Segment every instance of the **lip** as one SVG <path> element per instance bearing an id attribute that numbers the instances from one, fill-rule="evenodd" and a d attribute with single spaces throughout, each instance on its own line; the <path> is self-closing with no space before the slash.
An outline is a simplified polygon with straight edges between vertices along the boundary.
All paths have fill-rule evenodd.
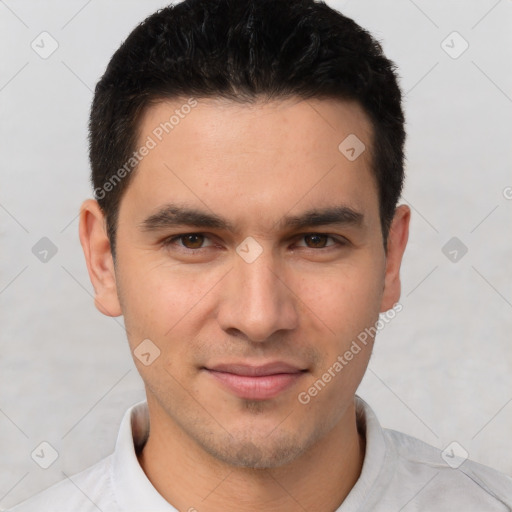
<path id="1" fill-rule="evenodd" d="M 226 389 L 240 398 L 254 400 L 267 400 L 277 396 L 294 385 L 304 374 L 307 370 L 282 362 L 273 362 L 266 364 L 257 366 L 244 364 L 221 364 L 203 369 Z"/>

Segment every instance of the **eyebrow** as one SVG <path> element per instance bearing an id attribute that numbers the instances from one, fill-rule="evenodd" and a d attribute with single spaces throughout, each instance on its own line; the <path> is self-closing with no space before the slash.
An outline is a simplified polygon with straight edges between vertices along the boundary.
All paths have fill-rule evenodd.
<path id="1" fill-rule="evenodd" d="M 143 231 L 148 232 L 181 226 L 189 226 L 197 228 L 205 228 L 223 230 L 237 233 L 237 229 L 230 221 L 215 214 L 193 208 L 171 204 L 167 204 L 138 225 Z M 364 217 L 362 213 L 347 206 L 342 205 L 333 207 L 317 208 L 306 211 L 296 216 L 285 216 L 278 223 L 278 229 L 294 228 L 299 229 L 309 227 L 332 225 L 343 226 L 354 226 L 358 227 L 362 225 Z"/>

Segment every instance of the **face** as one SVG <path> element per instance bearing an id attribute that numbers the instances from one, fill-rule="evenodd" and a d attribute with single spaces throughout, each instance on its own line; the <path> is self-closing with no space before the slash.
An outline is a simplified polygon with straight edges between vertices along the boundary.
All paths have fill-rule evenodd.
<path id="1" fill-rule="evenodd" d="M 384 250 L 376 184 L 370 169 L 371 124 L 358 104 L 331 100 L 296 100 L 242 105 L 223 100 L 199 100 L 167 133 L 160 128 L 187 100 L 158 103 L 147 110 L 140 126 L 139 147 L 151 139 L 156 143 L 141 161 L 121 201 L 117 233 L 117 262 L 113 268 L 101 215 L 94 200 L 84 203 L 81 220 L 81 238 L 96 293 L 96 306 L 107 315 L 123 314 L 134 361 L 144 381 L 152 419 L 181 430 L 205 452 L 231 465 L 272 468 L 296 459 L 343 420 L 367 366 L 373 342 L 370 338 L 340 371 L 335 364 L 363 331 L 376 323 L 379 313 L 392 307 L 399 297 L 399 266 L 407 238 L 408 208 L 399 207 L 390 233 L 387 258 Z M 358 157 L 337 148 L 348 135 L 355 134 L 367 147 Z M 308 392 L 320 378 L 324 385 Z"/>

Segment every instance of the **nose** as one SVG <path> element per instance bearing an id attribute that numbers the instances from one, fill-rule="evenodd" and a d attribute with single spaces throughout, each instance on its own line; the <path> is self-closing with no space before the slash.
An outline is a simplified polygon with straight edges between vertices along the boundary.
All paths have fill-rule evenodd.
<path id="1" fill-rule="evenodd" d="M 262 252 L 256 260 L 249 263 L 236 253 L 234 257 L 234 268 L 226 275 L 227 282 L 223 292 L 218 312 L 218 321 L 223 330 L 232 335 L 241 336 L 252 342 L 265 342 L 275 338 L 274 332 L 296 329 L 299 323 L 298 308 L 299 298 L 294 294 L 290 270 L 285 268 L 284 264 L 275 260 L 270 248 Z"/>

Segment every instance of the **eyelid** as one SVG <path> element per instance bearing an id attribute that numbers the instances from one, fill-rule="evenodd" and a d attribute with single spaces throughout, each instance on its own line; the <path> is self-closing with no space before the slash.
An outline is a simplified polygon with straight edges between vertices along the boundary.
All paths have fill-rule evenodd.
<path id="1" fill-rule="evenodd" d="M 164 247 L 168 247 L 172 245 L 177 241 L 181 240 L 187 236 L 192 235 L 202 235 L 205 239 L 209 239 L 211 242 L 211 237 L 207 233 L 199 232 L 188 232 L 184 233 L 172 235 L 163 239 L 161 243 Z M 196 249 L 191 249 L 182 245 L 177 247 L 181 249 L 188 252 L 198 252 L 201 250 L 207 248 L 203 247 Z M 211 243 L 208 247 L 212 246 L 214 244 Z"/>
<path id="2" fill-rule="evenodd" d="M 316 235 L 324 235 L 328 238 L 334 240 L 335 244 L 320 248 L 317 249 L 309 247 L 304 248 L 314 250 L 326 249 L 329 247 L 333 247 L 337 245 L 342 246 L 348 244 L 348 240 L 341 236 L 323 232 L 310 232 L 306 233 L 302 233 L 293 238 L 303 239 L 307 236 Z"/>

